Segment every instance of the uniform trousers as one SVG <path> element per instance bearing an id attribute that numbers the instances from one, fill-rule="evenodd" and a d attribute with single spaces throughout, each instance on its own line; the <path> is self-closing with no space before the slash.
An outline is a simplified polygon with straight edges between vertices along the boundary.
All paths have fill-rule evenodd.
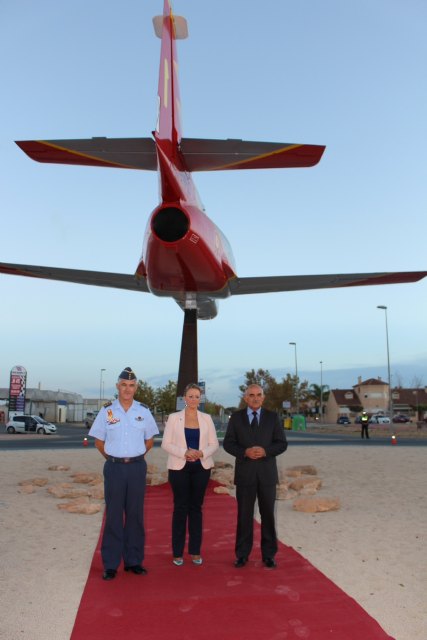
<path id="1" fill-rule="evenodd" d="M 366 434 L 366 438 L 369 439 L 369 432 L 368 430 L 369 426 L 368 422 L 362 422 L 361 425 L 361 439 L 362 437 L 363 439 Z"/>
<path id="2" fill-rule="evenodd" d="M 202 536 L 202 506 L 210 475 L 210 469 L 205 469 L 200 462 L 187 462 L 182 470 L 169 470 L 168 474 L 174 497 L 174 506 L 172 522 L 172 549 L 174 557 L 182 557 L 184 551 L 187 525 L 188 521 L 188 551 L 190 555 L 200 555 Z"/>
<path id="3" fill-rule="evenodd" d="M 261 551 L 263 559 L 270 558 L 274 558 L 278 548 L 274 513 L 276 493 L 276 485 L 262 483 L 258 477 L 255 483 L 247 485 L 236 485 L 236 496 L 238 508 L 237 529 L 236 535 L 235 552 L 237 558 L 248 558 L 252 549 L 253 543 L 254 514 L 255 500 L 258 499 L 258 504 L 261 520 Z"/>
<path id="4" fill-rule="evenodd" d="M 117 570 L 123 557 L 125 566 L 141 565 L 144 558 L 145 535 L 143 514 L 147 467 L 145 459 L 129 463 L 120 463 L 107 460 L 104 465 L 104 486 L 105 492 L 106 514 L 101 550 L 101 554 L 105 570 L 110 569 Z"/>

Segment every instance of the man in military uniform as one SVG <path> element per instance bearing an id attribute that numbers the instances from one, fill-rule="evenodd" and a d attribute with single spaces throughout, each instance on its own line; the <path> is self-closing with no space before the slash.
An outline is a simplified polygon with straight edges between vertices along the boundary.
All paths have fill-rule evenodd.
<path id="1" fill-rule="evenodd" d="M 124 562 L 124 570 L 139 575 L 145 575 L 148 571 L 143 567 L 145 535 L 143 515 L 147 465 L 144 458 L 145 453 L 153 446 L 153 436 L 159 432 L 151 412 L 144 404 L 134 401 L 134 396 L 137 389 L 137 378 L 131 368 L 127 367 L 119 375 L 117 384 L 118 398 L 105 404 L 98 414 L 88 434 L 95 438 L 95 446 L 106 459 L 104 466 L 104 477 L 106 516 L 101 551 L 104 568 L 103 580 L 114 580 L 122 558 Z"/>

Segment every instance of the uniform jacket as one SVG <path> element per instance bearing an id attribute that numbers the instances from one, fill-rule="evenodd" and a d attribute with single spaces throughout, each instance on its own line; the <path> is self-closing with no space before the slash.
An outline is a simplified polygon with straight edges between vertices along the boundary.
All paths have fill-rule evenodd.
<path id="1" fill-rule="evenodd" d="M 284 452 L 287 447 L 287 443 L 285 433 L 278 416 L 275 412 L 262 408 L 258 427 L 254 429 L 250 424 L 246 408 L 231 414 L 223 444 L 225 450 L 236 458 L 234 483 L 241 486 L 253 484 L 258 480 L 267 485 L 274 485 L 278 483 L 278 474 L 276 460 L 276 456 Z M 266 453 L 266 457 L 255 460 L 245 457 L 245 450 L 253 446 L 262 446 Z"/>
<path id="2" fill-rule="evenodd" d="M 188 449 L 185 436 L 185 409 L 170 415 L 167 421 L 164 432 L 161 446 L 168 452 L 167 468 L 173 470 L 180 470 L 186 465 L 185 453 Z M 214 424 L 209 414 L 197 411 L 200 434 L 199 449 L 203 452 L 203 456 L 200 461 L 205 469 L 213 468 L 214 464 L 212 454 L 218 449 L 219 445 Z"/>
<path id="3" fill-rule="evenodd" d="M 158 427 L 147 406 L 134 400 L 126 412 L 117 399 L 105 404 L 99 412 L 90 430 L 88 435 L 105 442 L 105 454 L 117 457 L 133 457 L 144 454 L 146 450 L 145 441 L 149 440 L 159 433 Z"/>

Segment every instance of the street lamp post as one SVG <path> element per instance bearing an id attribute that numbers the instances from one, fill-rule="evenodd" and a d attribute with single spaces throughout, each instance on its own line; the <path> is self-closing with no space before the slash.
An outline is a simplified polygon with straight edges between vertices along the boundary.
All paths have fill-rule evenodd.
<path id="1" fill-rule="evenodd" d="M 296 342 L 289 342 L 289 346 L 290 345 L 294 346 L 295 360 L 295 369 L 296 383 L 295 387 L 296 403 L 296 410 L 297 416 L 299 413 L 299 391 L 298 376 L 297 355 L 297 346 Z"/>
<path id="2" fill-rule="evenodd" d="M 103 393 L 103 372 L 107 370 L 105 368 L 101 368 L 100 371 L 100 391 L 99 396 L 100 400 L 99 407 L 100 409 L 102 405 Z"/>
<path id="3" fill-rule="evenodd" d="M 320 361 L 320 421 L 323 422 L 323 361 Z"/>
<path id="4" fill-rule="evenodd" d="M 387 312 L 387 306 L 383 305 L 377 305 L 378 309 L 384 310 L 385 314 L 386 339 L 387 353 L 388 380 L 389 386 L 389 411 L 390 421 L 392 421 L 393 415 L 392 387 L 391 382 L 390 362 L 389 345 L 388 325 Z"/>

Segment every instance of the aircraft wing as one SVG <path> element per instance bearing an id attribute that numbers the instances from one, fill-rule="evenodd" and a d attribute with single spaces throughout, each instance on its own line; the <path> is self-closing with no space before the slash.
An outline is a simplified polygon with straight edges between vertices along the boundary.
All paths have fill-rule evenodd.
<path id="1" fill-rule="evenodd" d="M 0 273 L 11 275 L 15 275 L 74 283 L 107 287 L 137 291 L 146 293 L 150 293 L 145 279 L 132 275 L 116 273 L 81 270 L 40 266 L 18 264 L 0 263 Z"/>
<path id="2" fill-rule="evenodd" d="M 417 272 L 398 272 L 347 274 L 313 275 L 261 277 L 247 277 L 230 280 L 229 287 L 231 295 L 237 295 L 293 291 L 359 286 L 392 284 L 416 282 L 427 276 L 427 270 Z"/>
<path id="3" fill-rule="evenodd" d="M 209 171 L 216 170 L 309 167 L 318 163 L 324 151 L 325 146 L 285 143 L 256 142 L 228 139 L 224 140 L 208 139 L 182 138 L 180 148 L 188 171 Z M 157 171 L 156 143 L 150 138 L 115 138 L 97 137 L 88 139 L 36 141 L 17 141 L 16 144 L 33 160 L 44 163 L 49 163 L 109 167 Z"/>
<path id="4" fill-rule="evenodd" d="M 249 277 L 241 278 L 237 277 L 229 281 L 229 290 L 231 295 L 241 295 L 343 287 L 405 283 L 415 282 L 427 276 L 427 270 L 417 272 L 397 272 L 350 274 Z M 136 275 L 62 268 L 8 263 L 0 263 L 0 274 L 13 275 L 60 281 L 81 284 L 137 291 L 145 293 L 151 293 L 144 278 Z M 206 292 L 212 298 L 217 297 L 211 292 Z"/>

